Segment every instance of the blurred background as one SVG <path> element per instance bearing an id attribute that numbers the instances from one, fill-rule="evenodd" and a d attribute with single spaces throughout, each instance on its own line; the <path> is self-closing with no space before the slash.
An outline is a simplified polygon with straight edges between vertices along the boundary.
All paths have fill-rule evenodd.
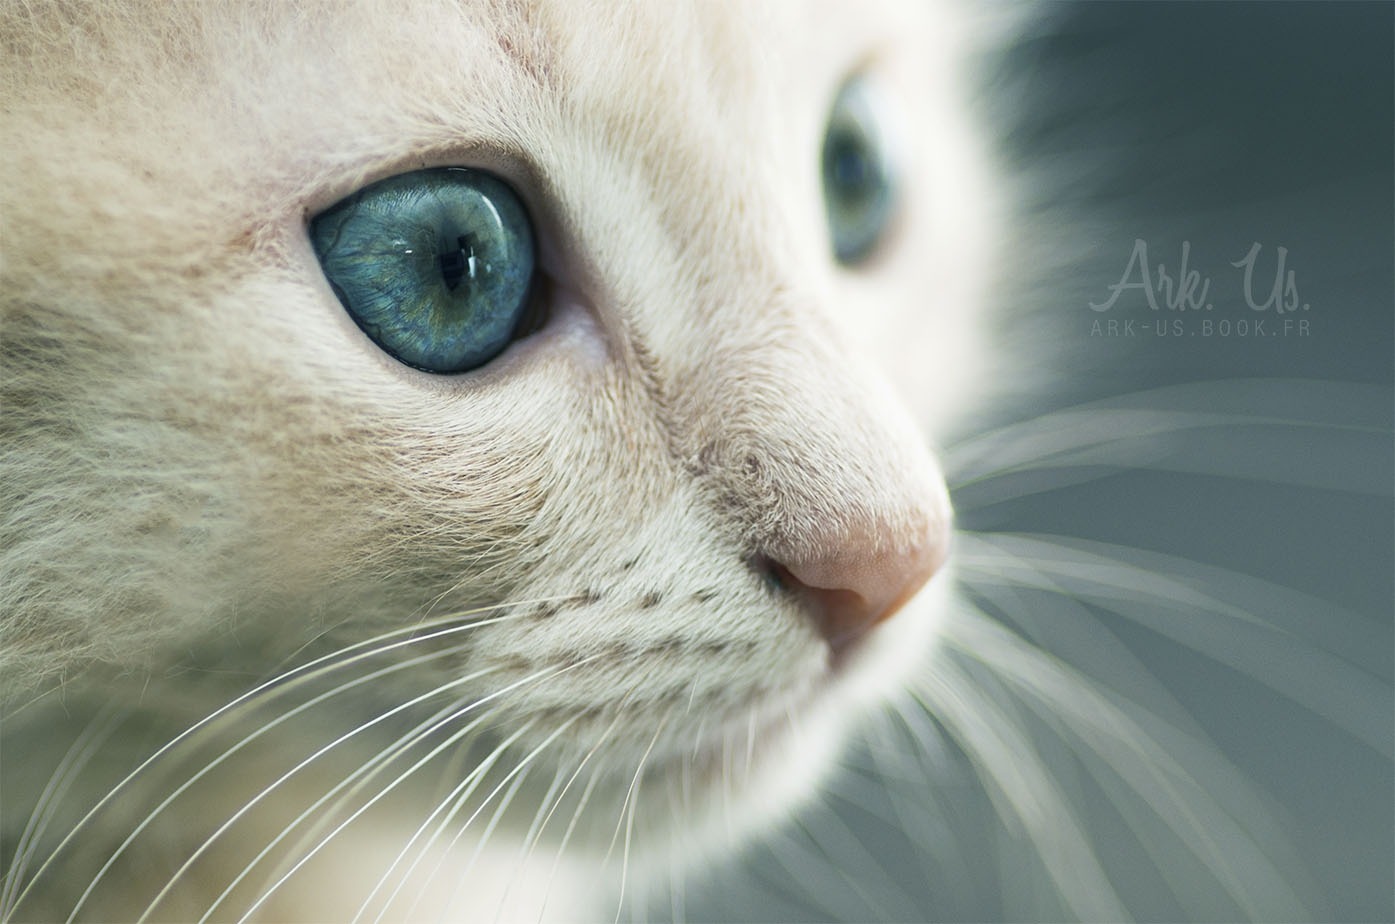
<path id="1" fill-rule="evenodd" d="M 1226 617 L 1187 631 L 1180 616 L 1158 616 L 1146 590 L 1109 606 L 1080 591 L 1099 628 L 1087 642 L 1053 622 L 1051 595 L 1022 592 L 995 619 L 1113 691 L 1135 689 L 1147 674 L 1235 770 L 1263 815 L 1274 818 L 1272 840 L 1286 879 L 1316 921 L 1395 921 L 1395 779 L 1391 763 L 1395 521 L 1392 505 L 1392 397 L 1395 393 L 1395 102 L 1395 6 L 1388 3 L 1090 3 L 1046 5 L 1041 21 L 985 64 L 983 105 L 1023 212 L 998 315 L 1008 388 L 947 453 L 962 527 L 994 547 L 1026 535 L 1162 575 L 1232 607 Z M 903 745 L 916 759 L 886 762 L 884 735 L 854 754 L 820 807 L 709 877 L 684 883 L 678 908 L 656 902 L 640 916 L 715 920 L 1044 920 L 1072 917 L 1018 827 L 999 820 L 972 760 L 949 739 Z M 1037 727 L 1029 733 L 1061 781 L 1127 913 L 1141 919 L 1230 918 L 1206 871 L 1152 855 L 1148 827 L 1102 796 L 1079 755 Z M 1182 258 L 1211 284 L 1201 309 L 1151 309 L 1137 286 L 1101 312 L 1114 284 L 1140 281 L 1136 242 L 1174 274 Z M 1243 263 L 1257 243 L 1248 291 Z"/>

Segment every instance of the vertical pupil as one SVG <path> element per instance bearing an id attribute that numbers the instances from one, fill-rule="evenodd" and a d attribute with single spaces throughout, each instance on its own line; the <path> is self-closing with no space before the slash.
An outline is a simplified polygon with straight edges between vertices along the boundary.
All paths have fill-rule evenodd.
<path id="1" fill-rule="evenodd" d="M 468 234 L 457 237 L 456 248 L 438 256 L 442 276 L 448 291 L 454 291 L 466 277 L 474 278 L 476 266 L 473 235 Z"/>
<path id="2" fill-rule="evenodd" d="M 863 147 L 853 138 L 846 135 L 836 140 L 833 153 L 834 182 L 846 189 L 855 189 L 863 186 L 869 181 L 870 165 Z"/>

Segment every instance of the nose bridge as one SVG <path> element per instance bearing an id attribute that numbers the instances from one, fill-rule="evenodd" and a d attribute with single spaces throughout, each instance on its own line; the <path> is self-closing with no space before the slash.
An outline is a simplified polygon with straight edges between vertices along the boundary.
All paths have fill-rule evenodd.
<path id="1" fill-rule="evenodd" d="M 808 298 L 784 297 L 761 309 L 766 322 L 695 371 L 689 397 L 695 466 L 724 516 L 740 530 L 752 553 L 775 561 L 817 586 L 845 585 L 873 572 L 895 571 L 906 557 L 941 560 L 951 514 L 939 470 L 919 434 L 883 381 L 846 349 L 840 350 L 837 337 Z"/>

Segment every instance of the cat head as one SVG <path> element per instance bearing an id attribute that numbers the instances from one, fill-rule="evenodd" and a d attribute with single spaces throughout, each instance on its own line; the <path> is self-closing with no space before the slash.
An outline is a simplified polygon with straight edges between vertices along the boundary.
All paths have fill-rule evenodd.
<path id="1" fill-rule="evenodd" d="M 629 768 L 683 766 L 703 781 L 757 739 L 747 792 L 800 791 L 853 712 L 847 704 L 886 687 L 932 639 L 952 514 L 929 443 L 975 384 L 985 255 L 994 209 L 962 98 L 960 23 L 913 5 L 578 4 L 566 3 L 278 4 L 21 4 L 4 9 L 4 172 L 3 369 L 7 693 L 29 696 L 51 682 L 127 674 L 182 691 L 172 669 L 189 661 L 268 675 L 311 645 L 330 650 L 416 638 L 411 685 L 489 701 L 493 732 Z M 461 373 L 437 374 L 400 359 L 350 314 L 309 233 L 317 217 L 378 182 L 458 167 L 489 176 L 516 195 L 535 253 L 527 323 L 498 355 Z M 859 156 L 882 157 L 889 203 L 864 242 L 845 248 L 830 189 L 829 140 L 851 118 Z"/>

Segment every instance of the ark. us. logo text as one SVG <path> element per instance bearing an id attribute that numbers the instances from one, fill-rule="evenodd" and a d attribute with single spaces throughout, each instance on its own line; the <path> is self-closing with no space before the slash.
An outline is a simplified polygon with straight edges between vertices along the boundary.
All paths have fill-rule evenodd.
<path id="1" fill-rule="evenodd" d="M 1231 269 L 1217 278 L 1213 295 L 1213 278 L 1197 267 L 1188 241 L 1182 241 L 1178 263 L 1170 267 L 1164 262 L 1151 262 L 1147 241 L 1137 238 L 1118 282 L 1107 286 L 1101 300 L 1087 303 L 1093 313 L 1089 336 L 1147 338 L 1183 337 L 1249 339 L 1311 336 L 1310 305 L 1300 297 L 1296 273 L 1286 247 L 1267 248 L 1256 241 L 1240 259 L 1225 261 Z M 1136 311 L 1143 307 L 1150 311 L 1139 318 Z"/>

